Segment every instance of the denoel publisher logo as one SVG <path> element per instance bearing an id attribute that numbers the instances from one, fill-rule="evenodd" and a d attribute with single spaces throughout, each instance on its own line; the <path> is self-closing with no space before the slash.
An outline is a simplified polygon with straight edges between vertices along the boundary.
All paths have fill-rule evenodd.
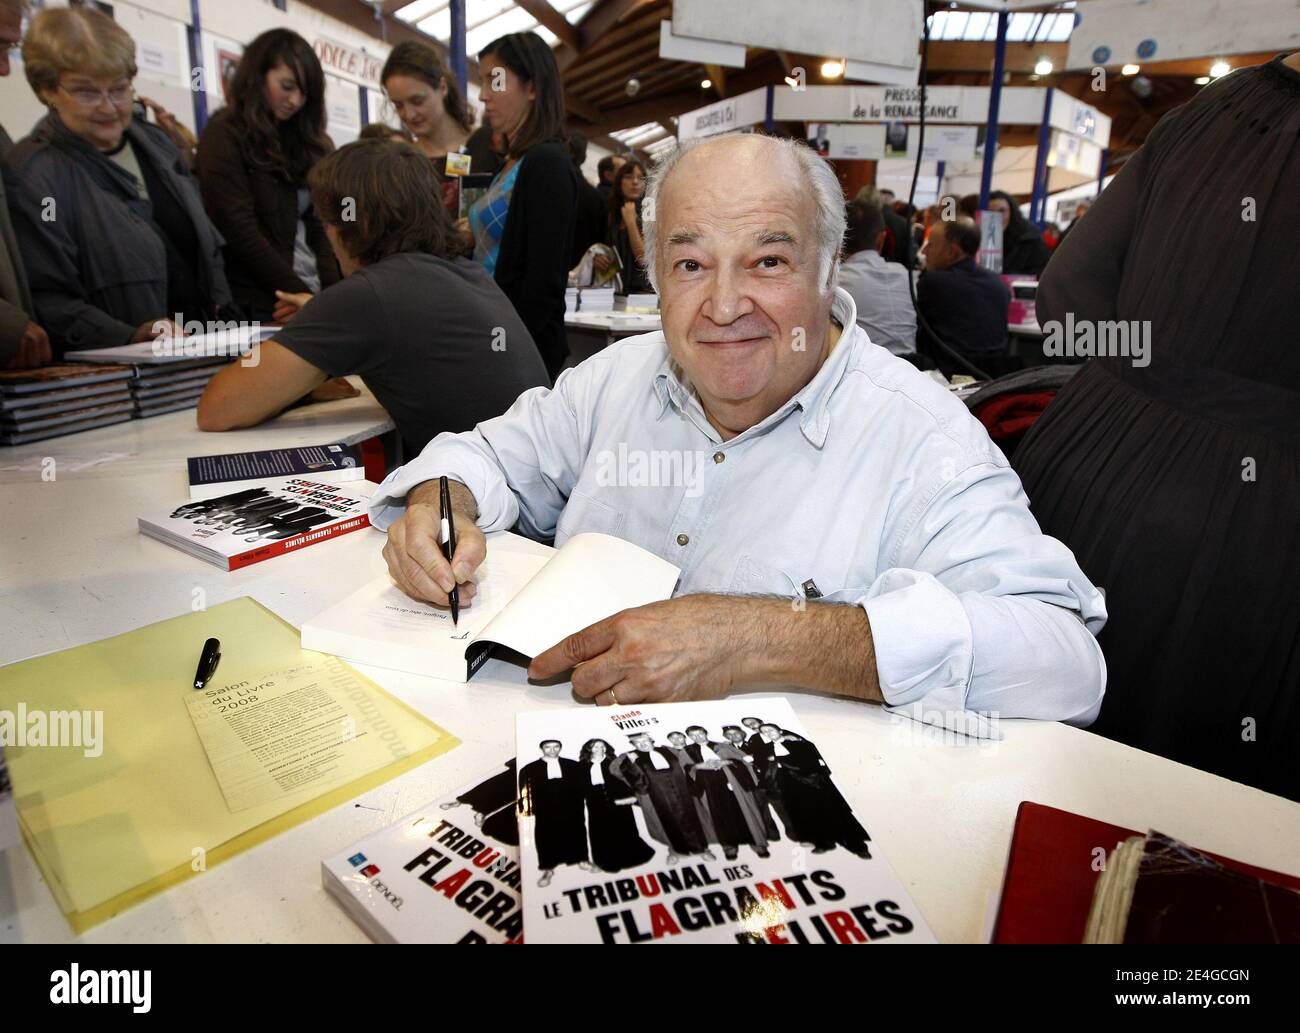
<path id="1" fill-rule="evenodd" d="M 376 877 L 371 880 L 370 884 L 374 890 L 378 893 L 396 910 L 400 910 L 403 904 L 403 898 L 398 895 L 388 888 L 384 882 Z"/>
<path id="2" fill-rule="evenodd" d="M 151 970 L 81 970 L 79 964 L 73 963 L 68 970 L 56 969 L 51 974 L 50 1001 L 54 1004 L 91 1004 L 130 1005 L 133 1012 L 139 1014 L 148 1013 L 151 1008 Z"/>

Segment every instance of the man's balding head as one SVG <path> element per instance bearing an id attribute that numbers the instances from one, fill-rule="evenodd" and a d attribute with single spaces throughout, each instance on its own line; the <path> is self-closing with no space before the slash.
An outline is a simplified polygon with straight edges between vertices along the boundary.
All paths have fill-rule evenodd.
<path id="1" fill-rule="evenodd" d="M 689 187 L 698 189 L 700 179 L 729 193 L 747 188 L 748 192 L 785 190 L 806 199 L 812 204 L 812 222 L 809 226 L 820 252 L 819 279 L 828 286 L 834 283 L 833 265 L 839 258 L 845 227 L 842 190 L 830 165 L 800 142 L 753 134 L 737 134 L 687 142 L 668 154 L 653 170 L 646 194 L 653 212 L 669 198 L 673 180 L 685 172 Z M 647 233 L 645 262 L 652 283 L 657 283 L 661 242 L 659 232 Z"/>
<path id="2" fill-rule="evenodd" d="M 712 422 L 727 437 L 734 436 L 776 410 L 812 378 L 825 355 L 836 267 L 844 231 L 844 197 L 831 167 L 801 143 L 754 135 L 735 135 L 689 143 L 673 153 L 655 169 L 649 192 L 645 262 L 659 293 L 664 333 L 671 353 L 696 390 Z"/>
<path id="3" fill-rule="evenodd" d="M 969 257 L 973 258 L 978 252 L 980 241 L 980 232 L 974 220 L 962 216 L 952 220 L 939 220 L 933 224 L 924 249 L 927 269 L 937 271 L 946 269 Z"/>

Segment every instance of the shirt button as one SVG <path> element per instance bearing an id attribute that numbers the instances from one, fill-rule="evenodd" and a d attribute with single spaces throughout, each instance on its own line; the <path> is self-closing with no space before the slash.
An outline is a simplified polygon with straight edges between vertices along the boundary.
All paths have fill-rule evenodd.
<path id="1" fill-rule="evenodd" d="M 722 451 L 714 452 L 713 461 L 717 464 L 722 463 L 725 459 L 725 455 Z"/>
<path id="2" fill-rule="evenodd" d="M 685 546 L 689 544 L 689 536 L 683 533 L 678 535 L 676 539 L 678 546 Z"/>

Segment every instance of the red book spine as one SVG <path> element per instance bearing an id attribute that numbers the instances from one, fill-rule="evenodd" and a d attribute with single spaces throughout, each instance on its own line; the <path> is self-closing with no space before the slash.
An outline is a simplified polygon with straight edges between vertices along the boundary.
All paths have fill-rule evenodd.
<path id="1" fill-rule="evenodd" d="M 369 526 L 368 515 L 363 514 L 329 526 L 305 531 L 293 537 L 270 543 L 231 557 L 228 562 L 228 570 L 233 571 L 264 560 L 343 534 L 349 533 Z"/>

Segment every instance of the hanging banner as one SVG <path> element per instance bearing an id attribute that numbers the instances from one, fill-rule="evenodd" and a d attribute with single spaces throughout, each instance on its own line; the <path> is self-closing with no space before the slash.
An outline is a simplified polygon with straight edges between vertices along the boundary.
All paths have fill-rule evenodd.
<path id="1" fill-rule="evenodd" d="M 358 84 L 381 88 L 380 75 L 386 56 L 367 52 L 321 35 L 314 40 L 313 47 L 325 71 L 347 79 Z"/>

